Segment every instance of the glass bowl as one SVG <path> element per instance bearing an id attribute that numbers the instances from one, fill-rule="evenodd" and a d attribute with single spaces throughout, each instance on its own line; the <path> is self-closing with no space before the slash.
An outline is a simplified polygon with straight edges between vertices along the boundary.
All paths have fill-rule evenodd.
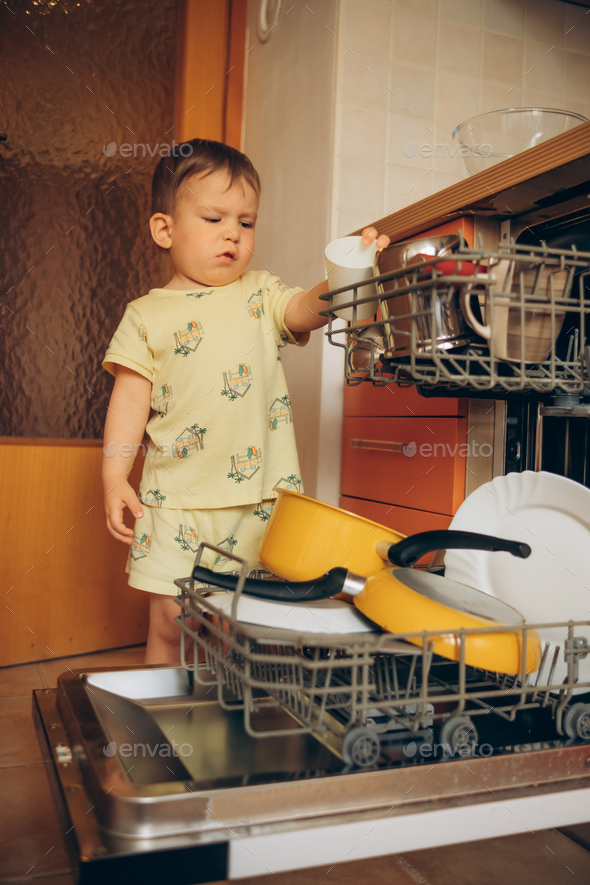
<path id="1" fill-rule="evenodd" d="M 586 122 L 587 118 L 579 114 L 559 109 L 545 108 L 511 108 L 492 111 L 472 117 L 457 126 L 451 135 L 459 147 L 459 153 L 468 174 L 475 174 Z"/>

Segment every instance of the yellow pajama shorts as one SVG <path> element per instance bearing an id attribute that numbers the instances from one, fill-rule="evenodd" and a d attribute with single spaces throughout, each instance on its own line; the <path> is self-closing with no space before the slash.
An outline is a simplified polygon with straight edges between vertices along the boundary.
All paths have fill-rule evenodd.
<path id="1" fill-rule="evenodd" d="M 199 543 L 205 541 L 246 560 L 250 570 L 260 567 L 257 559 L 258 551 L 270 512 L 271 502 L 263 502 L 263 505 L 252 504 L 243 506 L 210 510 L 176 510 L 144 506 L 144 517 L 135 521 L 134 536 L 126 567 L 130 586 L 149 592 L 173 596 L 181 592 L 173 582 L 177 578 L 188 577 L 191 573 Z M 206 549 L 201 560 L 202 565 L 215 571 L 224 572 L 239 570 L 240 564 L 225 556 Z"/>

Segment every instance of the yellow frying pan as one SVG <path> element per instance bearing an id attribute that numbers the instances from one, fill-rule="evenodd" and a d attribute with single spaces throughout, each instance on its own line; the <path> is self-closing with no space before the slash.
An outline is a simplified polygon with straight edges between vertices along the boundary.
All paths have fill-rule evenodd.
<path id="1" fill-rule="evenodd" d="M 524 618 L 510 606 L 485 593 L 434 574 L 407 568 L 425 553 L 437 549 L 463 548 L 505 552 L 525 559 L 532 550 L 526 544 L 475 533 L 451 531 L 436 531 L 417 534 L 390 546 L 385 553 L 398 568 L 382 568 L 367 579 L 338 566 L 314 581 L 289 583 L 247 579 L 243 592 L 257 597 L 294 604 L 332 597 L 340 591 L 350 594 L 356 607 L 366 616 L 388 632 L 405 635 L 425 631 L 450 631 L 432 639 L 435 653 L 452 660 L 459 660 L 460 644 L 458 632 L 462 629 L 471 629 L 506 626 L 506 630 L 489 633 L 469 634 L 465 639 L 465 662 L 471 666 L 513 675 L 522 672 Z M 193 579 L 232 590 L 236 588 L 238 577 L 219 574 L 198 566 L 193 571 Z M 539 666 L 541 655 L 541 643 L 536 631 L 526 630 L 526 673 L 534 672 Z M 408 641 L 421 646 L 422 637 L 408 637 Z"/>

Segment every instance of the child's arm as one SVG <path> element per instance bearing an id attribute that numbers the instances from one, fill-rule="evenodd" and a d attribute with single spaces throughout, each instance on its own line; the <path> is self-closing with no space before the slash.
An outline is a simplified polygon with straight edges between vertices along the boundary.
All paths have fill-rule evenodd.
<path id="1" fill-rule="evenodd" d="M 127 479 L 139 446 L 142 441 L 150 410 L 152 385 L 146 378 L 123 366 L 117 365 L 114 385 L 108 409 L 105 425 L 102 474 L 105 495 L 104 506 L 108 530 L 118 540 L 130 545 L 133 540 L 133 530 L 125 525 L 122 517 L 126 505 L 137 519 L 143 516 L 143 510 L 138 498 Z"/>
<path id="2" fill-rule="evenodd" d="M 297 333 L 314 330 L 323 326 L 328 322 L 327 317 L 318 315 L 320 310 L 325 310 L 328 306 L 328 302 L 320 300 L 318 296 L 325 294 L 329 291 L 329 284 L 326 280 L 304 293 L 297 293 L 289 300 L 285 313 L 285 324 L 292 333 Z M 370 245 L 376 238 L 378 248 L 382 249 L 388 246 L 390 241 L 387 235 L 378 236 L 378 232 L 373 226 L 363 231 L 362 238 L 364 245 Z"/>

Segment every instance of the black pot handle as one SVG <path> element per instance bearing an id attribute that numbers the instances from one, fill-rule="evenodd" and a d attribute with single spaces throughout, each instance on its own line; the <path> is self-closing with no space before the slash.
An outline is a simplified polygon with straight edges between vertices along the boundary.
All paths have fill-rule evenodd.
<path id="1" fill-rule="evenodd" d="M 457 549 L 472 549 L 490 551 L 504 551 L 521 558 L 527 558 L 531 553 L 531 547 L 525 543 L 517 542 L 477 533 L 449 530 L 439 530 L 419 533 L 411 536 L 389 547 L 387 554 L 388 559 L 394 564 L 401 567 L 411 566 L 425 554 L 436 550 Z"/>
<path id="2" fill-rule="evenodd" d="M 341 591 L 348 573 L 347 569 L 336 567 L 315 580 L 302 582 L 289 582 L 254 579 L 246 578 L 243 593 L 247 595 L 274 601 L 287 602 L 311 602 L 329 598 Z M 238 582 L 238 576 L 219 573 L 200 566 L 194 566 L 192 579 L 228 590 L 235 590 Z"/>

